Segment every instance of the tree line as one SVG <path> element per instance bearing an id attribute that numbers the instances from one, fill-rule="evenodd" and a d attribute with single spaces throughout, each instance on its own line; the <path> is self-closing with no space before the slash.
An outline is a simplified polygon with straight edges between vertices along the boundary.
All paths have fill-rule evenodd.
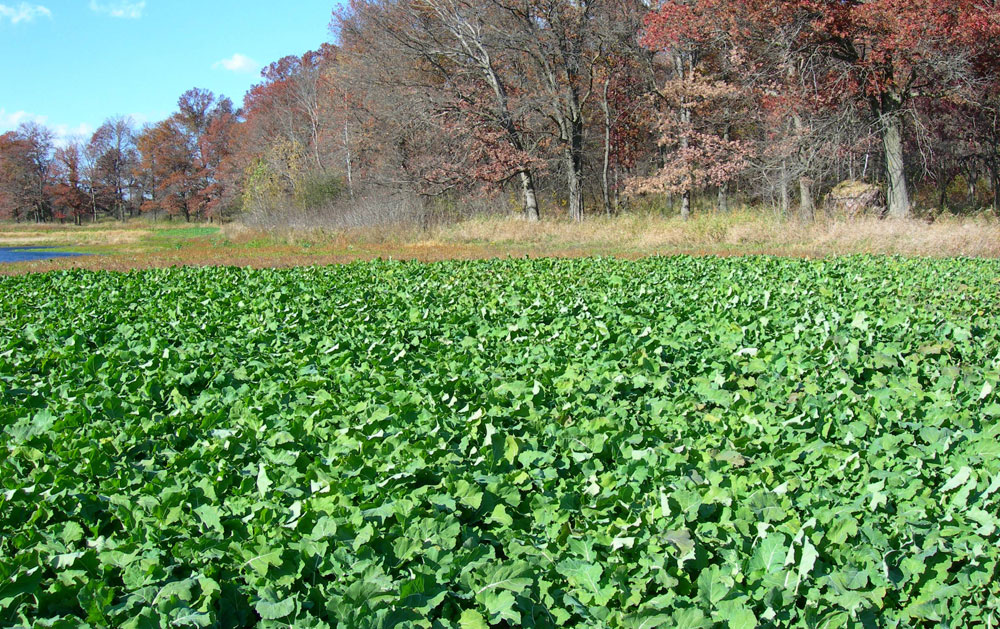
<path id="1" fill-rule="evenodd" d="M 33 122 L 23 124 L 15 131 L 0 135 L 0 217 L 19 221 L 72 221 L 79 224 L 109 216 L 122 221 L 141 215 L 179 217 L 187 220 L 222 217 L 232 203 L 230 184 L 223 174 L 231 156 L 233 135 L 239 123 L 231 101 L 196 88 L 180 97 L 178 111 L 166 120 L 139 128 L 130 117 L 114 117 L 104 122 L 88 140 L 72 139 L 57 146 L 52 130 Z"/>
<path id="2" fill-rule="evenodd" d="M 685 217 L 701 208 L 725 209 L 737 202 L 773 206 L 786 215 L 812 220 L 819 204 L 841 182 L 867 182 L 882 190 L 885 212 L 905 218 L 920 210 L 1000 208 L 1000 9 L 992 0 L 665 0 L 652 6 L 644 0 L 354 0 L 332 14 L 333 44 L 270 64 L 237 109 L 230 100 L 196 88 L 184 94 L 170 118 L 140 128 L 127 118 L 110 118 L 90 139 L 56 144 L 52 132 L 34 123 L 0 136 L 0 217 L 18 220 L 83 222 L 109 216 L 124 220 L 141 214 L 186 219 L 226 219 L 239 214 L 279 216 L 293 210 L 345 208 L 364 199 L 403 194 L 419 207 L 493 199 L 533 220 L 556 212 L 580 220 L 593 213 L 612 214 L 634 207 L 667 207 Z"/>

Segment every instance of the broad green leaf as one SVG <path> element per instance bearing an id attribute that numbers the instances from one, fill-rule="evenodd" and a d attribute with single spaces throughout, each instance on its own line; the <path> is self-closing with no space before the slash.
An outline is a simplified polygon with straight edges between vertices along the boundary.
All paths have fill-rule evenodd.
<path id="1" fill-rule="evenodd" d="M 506 506 L 501 504 L 502 505 L 496 505 L 492 513 L 488 519 L 489 521 L 494 522 L 502 526 L 510 526 L 514 523 L 512 517 L 507 513 Z"/>
<path id="2" fill-rule="evenodd" d="M 780 533 L 772 533 L 760 541 L 749 562 L 748 571 L 752 574 L 769 574 L 782 569 L 787 553 L 786 537 Z"/>
<path id="3" fill-rule="evenodd" d="M 940 490 L 942 493 L 946 493 L 964 485 L 968 482 L 972 474 L 972 470 L 969 466 L 964 466 L 943 485 Z"/>
<path id="4" fill-rule="evenodd" d="M 213 505 L 202 505 L 195 509 L 195 512 L 204 525 L 221 533 L 224 533 L 224 528 L 221 522 L 219 510 Z"/>
<path id="5" fill-rule="evenodd" d="M 723 574 L 719 567 L 714 565 L 702 571 L 697 581 L 700 601 L 706 608 L 710 608 L 714 607 L 726 597 L 732 589 L 733 583 L 732 578 Z"/>
<path id="6" fill-rule="evenodd" d="M 354 540 L 353 545 L 355 552 L 368 543 L 374 537 L 374 529 L 371 524 L 367 524 L 359 530 Z"/>
<path id="7" fill-rule="evenodd" d="M 519 446 L 516 438 L 511 435 L 507 435 L 505 439 L 505 452 L 504 456 L 509 464 L 513 465 L 519 453 Z"/>
<path id="8" fill-rule="evenodd" d="M 640 614 L 630 615 L 624 619 L 623 626 L 629 629 L 652 629 L 663 626 L 671 625 L 674 621 L 672 617 L 666 614 L 653 612 L 647 612 Z"/>
<path id="9" fill-rule="evenodd" d="M 267 497 L 270 489 L 273 485 L 267 475 L 263 461 L 259 465 L 259 469 L 256 483 L 258 491 L 261 497 Z"/>
<path id="10" fill-rule="evenodd" d="M 729 629 L 755 629 L 758 625 L 758 619 L 751 609 L 741 602 L 737 601 L 723 601 L 717 605 L 718 617 L 726 622 Z"/>
<path id="11" fill-rule="evenodd" d="M 504 590 L 488 590 L 476 595 L 476 600 L 482 603 L 486 609 L 490 619 L 491 624 L 496 624 L 502 621 L 507 621 L 516 626 L 521 624 L 521 615 L 519 611 L 515 609 L 516 600 L 514 596 L 510 591 Z"/>
<path id="12" fill-rule="evenodd" d="M 277 620 L 285 618 L 293 614 L 296 609 L 296 600 L 292 597 L 290 597 L 276 602 L 261 600 L 255 604 L 255 609 L 263 620 Z"/>
<path id="13" fill-rule="evenodd" d="M 483 584 L 477 589 L 477 594 L 497 589 L 508 590 L 517 593 L 521 592 L 532 583 L 530 567 L 526 562 L 519 561 L 509 564 L 490 566 L 483 576 Z"/>
<path id="14" fill-rule="evenodd" d="M 677 629 L 704 629 L 710 627 L 712 624 L 702 611 L 696 608 L 689 608 L 676 611 L 672 616 L 673 626 Z"/>
<path id="15" fill-rule="evenodd" d="M 463 611 L 459 620 L 459 626 L 463 629 L 487 629 L 489 626 L 481 614 L 474 610 L 468 609 Z"/>
<path id="16" fill-rule="evenodd" d="M 807 538 L 803 542 L 801 550 L 801 556 L 798 568 L 798 573 L 800 580 L 805 580 L 812 571 L 819 556 L 818 552 L 813 544 Z"/>

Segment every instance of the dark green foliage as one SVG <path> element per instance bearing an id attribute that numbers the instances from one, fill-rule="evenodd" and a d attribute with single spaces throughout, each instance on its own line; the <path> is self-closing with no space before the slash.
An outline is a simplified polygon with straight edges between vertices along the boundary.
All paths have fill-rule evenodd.
<path id="1" fill-rule="evenodd" d="M 306 209 L 322 208 L 336 201 L 345 191 L 345 187 L 341 177 L 322 173 L 316 173 L 305 176 L 296 194 L 296 201 L 299 206 Z"/>
<path id="2" fill-rule="evenodd" d="M 1000 368 L 1000 263 L 853 258 L 826 261 L 669 258 L 644 260 L 504 261 L 432 264 L 382 262 L 297 270 L 175 269 L 123 274 L 71 272 L 0 279 L 0 625 L 122 626 L 475 627 L 497 626 L 678 627 L 996 626 L 1000 601 L 998 372 Z"/>

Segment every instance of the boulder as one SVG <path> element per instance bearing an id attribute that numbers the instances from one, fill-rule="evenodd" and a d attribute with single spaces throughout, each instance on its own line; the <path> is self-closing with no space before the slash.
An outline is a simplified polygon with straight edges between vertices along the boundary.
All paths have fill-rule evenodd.
<path id="1" fill-rule="evenodd" d="M 845 180 L 840 183 L 826 196 L 824 204 L 826 210 L 830 215 L 852 218 L 864 215 L 883 216 L 886 210 L 885 196 L 881 188 L 865 182 L 853 180 Z"/>

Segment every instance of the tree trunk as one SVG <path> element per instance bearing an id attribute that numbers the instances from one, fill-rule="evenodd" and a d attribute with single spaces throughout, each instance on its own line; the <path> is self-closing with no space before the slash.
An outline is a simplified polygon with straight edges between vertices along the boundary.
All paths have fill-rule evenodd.
<path id="1" fill-rule="evenodd" d="M 992 205 L 995 215 L 1000 216 L 1000 189 L 1000 169 L 996 163 L 992 163 L 991 168 Z"/>
<path id="2" fill-rule="evenodd" d="M 602 169 L 602 194 L 603 208 L 607 216 L 610 217 L 612 213 L 609 176 L 610 164 L 611 140 L 611 124 L 610 109 L 608 101 L 609 80 L 604 82 L 601 104 L 604 121 L 604 145 Z"/>
<path id="3" fill-rule="evenodd" d="M 690 138 L 692 113 L 690 108 L 683 104 L 679 108 L 678 114 L 681 127 L 680 139 L 679 143 L 682 153 L 685 153 L 690 146 Z M 675 71 L 678 78 L 685 81 L 690 79 L 693 74 L 693 63 L 690 55 L 679 54 L 674 56 Z M 680 216 L 685 221 L 691 217 L 692 179 L 682 194 Z"/>
<path id="4" fill-rule="evenodd" d="M 783 160 L 781 164 L 779 187 L 779 196 L 780 210 L 782 218 L 787 218 L 790 211 L 790 188 L 788 171 L 786 162 Z"/>
<path id="5" fill-rule="evenodd" d="M 533 177 L 530 171 L 521 171 L 520 175 L 522 186 L 522 193 L 524 205 L 524 219 L 531 221 L 538 221 L 540 217 Z"/>
<path id="6" fill-rule="evenodd" d="M 568 209 L 570 217 L 576 221 L 582 221 L 584 217 L 583 176 L 583 132 L 581 120 L 571 120 L 565 125 L 569 127 L 569 140 L 564 150 L 564 157 L 567 179 Z"/>
<path id="7" fill-rule="evenodd" d="M 976 203 L 977 193 L 977 182 L 976 175 L 970 171 L 966 176 L 967 190 L 967 202 L 969 206 L 974 207 Z"/>
<path id="8" fill-rule="evenodd" d="M 688 220 L 691 212 L 691 188 L 687 188 L 682 194 L 680 215 L 683 220 Z M 690 144 L 686 133 L 681 136 L 681 141 L 680 143 L 682 150 L 686 150 Z M 685 112 L 682 110 L 682 120 L 684 120 Z"/>
<path id="9" fill-rule="evenodd" d="M 728 197 L 727 190 L 728 184 L 724 182 L 719 184 L 717 192 L 717 209 L 724 213 L 728 213 Z M 723 133 L 723 137 L 724 141 L 729 142 L 730 138 L 730 130 L 728 124 Z"/>
<path id="10" fill-rule="evenodd" d="M 799 212 L 799 220 L 803 222 L 812 222 L 814 219 L 814 204 L 812 196 L 811 181 L 808 176 L 808 170 L 809 166 L 808 161 L 804 156 L 803 139 L 805 135 L 805 126 L 801 117 L 797 112 L 792 117 L 795 133 L 800 147 L 798 152 L 799 184 L 800 199 Z"/>
<path id="11" fill-rule="evenodd" d="M 811 180 L 805 176 L 799 178 L 800 201 L 799 210 L 799 219 L 803 222 L 813 222 L 815 217 L 815 210 L 814 201 L 812 195 Z"/>
<path id="12" fill-rule="evenodd" d="M 571 154 L 567 154 L 566 159 L 568 204 L 569 215 L 573 221 L 582 221 L 584 208 L 582 192 L 582 183 L 581 178 L 576 168 L 576 158 Z"/>
<path id="13" fill-rule="evenodd" d="M 615 167 L 614 172 L 614 183 L 613 190 L 614 192 L 612 202 L 613 209 L 617 212 L 622 207 L 619 177 L 620 169 Z"/>
<path id="14" fill-rule="evenodd" d="M 901 132 L 901 121 L 896 111 L 892 111 L 882 115 L 881 122 L 886 165 L 888 214 L 894 218 L 904 219 L 911 217 L 911 210 L 904 170 L 904 156 Z"/>
<path id="15" fill-rule="evenodd" d="M 355 198 L 353 182 L 352 165 L 352 158 L 349 141 L 349 132 L 348 125 L 345 121 L 344 128 L 344 146 L 345 150 L 346 172 L 347 181 L 348 185 L 349 195 L 352 200 Z"/>
<path id="16" fill-rule="evenodd" d="M 312 130 L 313 155 L 316 164 L 321 173 L 326 173 L 325 168 L 320 157 L 319 148 L 319 140 L 318 123 L 312 111 L 310 111 L 310 119 Z"/>

